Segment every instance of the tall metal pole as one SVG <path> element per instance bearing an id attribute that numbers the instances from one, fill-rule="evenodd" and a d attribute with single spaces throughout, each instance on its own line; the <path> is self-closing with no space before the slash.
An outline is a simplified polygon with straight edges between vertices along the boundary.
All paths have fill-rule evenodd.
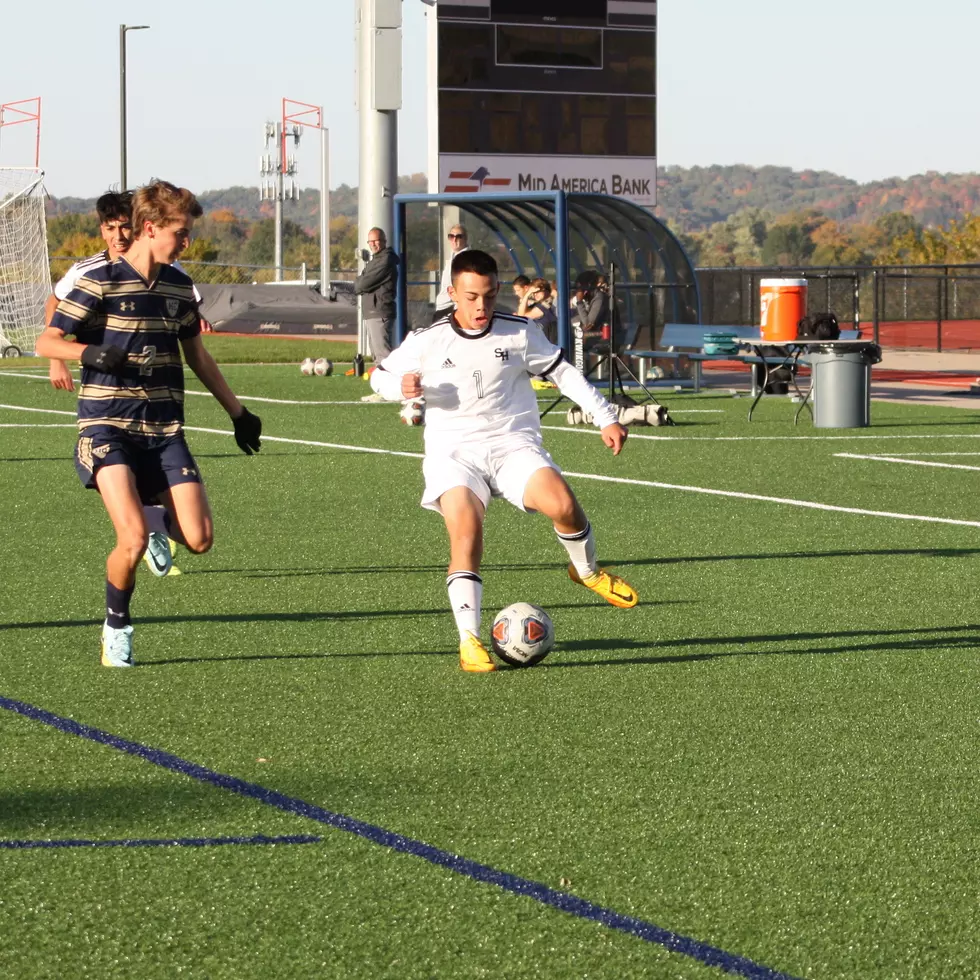
<path id="1" fill-rule="evenodd" d="M 126 25 L 119 25 L 119 70 L 120 92 L 119 98 L 120 110 L 120 192 L 127 190 L 127 153 L 126 149 L 127 143 L 126 120 L 127 113 L 126 98 Z"/>
<path id="2" fill-rule="evenodd" d="M 122 23 L 119 27 L 119 43 L 120 117 L 120 191 L 125 191 L 127 187 L 127 121 L 126 68 L 126 32 L 130 30 L 137 30 L 148 29 L 149 25 L 141 25 L 129 26 Z"/>
<path id="3" fill-rule="evenodd" d="M 284 182 L 283 173 L 285 162 L 283 147 L 282 124 L 276 122 L 276 141 L 278 160 L 276 171 L 275 218 L 274 253 L 275 277 L 276 282 L 282 282 L 282 273 L 283 203 Z"/>
<path id="4" fill-rule="evenodd" d="M 393 197 L 397 189 L 397 111 L 401 106 L 401 5 L 370 0 L 358 0 L 356 11 L 357 47 L 357 104 L 360 130 L 359 149 L 360 158 L 358 199 L 359 269 L 363 267 L 365 244 L 370 227 L 380 227 L 388 237 L 393 234 Z M 359 353 L 367 353 L 361 306 L 359 306 Z"/>
<path id="5" fill-rule="evenodd" d="M 330 201 L 329 178 L 329 130 L 321 125 L 321 170 L 320 225 L 320 294 L 324 297 L 328 296 L 330 288 Z"/>

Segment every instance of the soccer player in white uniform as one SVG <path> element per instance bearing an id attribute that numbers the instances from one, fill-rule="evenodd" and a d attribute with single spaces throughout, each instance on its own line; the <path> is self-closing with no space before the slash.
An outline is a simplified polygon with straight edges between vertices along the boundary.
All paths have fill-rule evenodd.
<path id="1" fill-rule="evenodd" d="M 626 609 L 638 603 L 637 593 L 623 579 L 597 567 L 593 533 L 587 517 L 542 442 L 537 402 L 530 382 L 531 376 L 546 376 L 593 417 L 604 442 L 617 456 L 627 437 L 627 431 L 617 420 L 617 410 L 564 358 L 563 351 L 548 340 L 534 321 L 493 311 L 499 288 L 496 261 L 484 251 L 469 249 L 453 259 L 451 295 L 456 312 L 410 334 L 371 375 L 371 387 L 388 400 L 425 399 L 424 507 L 441 513 L 451 540 L 447 588 L 460 639 L 460 665 L 463 670 L 483 673 L 497 669 L 480 636 L 482 581 L 479 572 L 483 549 L 483 521 L 491 497 L 500 495 L 525 512 L 540 512 L 550 519 L 571 560 L 568 569 L 571 580 L 586 586 L 614 605 Z"/>

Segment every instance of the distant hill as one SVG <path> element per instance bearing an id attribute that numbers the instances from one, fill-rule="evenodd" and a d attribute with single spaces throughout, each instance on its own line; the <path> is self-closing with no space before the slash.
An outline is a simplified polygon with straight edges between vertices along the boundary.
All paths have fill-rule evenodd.
<path id="1" fill-rule="evenodd" d="M 259 187 L 236 187 L 205 191 L 197 195 L 206 214 L 218 210 L 230 210 L 241 219 L 251 221 L 274 217 L 274 202 L 259 200 Z M 284 218 L 302 226 L 310 233 L 318 231 L 319 188 L 304 188 L 300 192 L 298 201 L 284 202 Z M 345 184 L 331 190 L 330 199 L 331 216 L 355 217 L 357 212 L 357 189 Z M 47 212 L 49 217 L 65 214 L 78 213 L 86 214 L 94 211 L 96 198 L 54 197 L 49 199 Z M 424 192 L 428 187 L 424 173 L 398 177 L 398 192 Z"/>
<path id="2" fill-rule="evenodd" d="M 735 165 L 685 168 L 666 166 L 658 172 L 658 204 L 656 214 L 684 232 L 701 231 L 743 209 L 756 208 L 769 212 L 775 217 L 790 212 L 815 209 L 844 224 L 869 224 L 882 215 L 899 211 L 909 214 L 926 227 L 943 226 L 969 212 L 980 210 L 980 174 L 942 174 L 931 172 L 905 179 L 895 178 L 863 184 L 826 171 L 796 171 L 785 167 Z"/>
<path id="3" fill-rule="evenodd" d="M 926 227 L 941 227 L 969 212 L 980 212 L 980 174 L 943 174 L 932 172 L 903 179 L 895 178 L 863 184 L 827 171 L 795 171 L 786 167 L 733 165 L 688 168 L 663 166 L 658 173 L 658 206 L 655 213 L 678 230 L 688 233 L 700 232 L 742 210 L 755 207 L 776 216 L 813 208 L 846 225 L 872 223 L 877 217 L 892 212 L 904 211 Z M 198 196 L 207 213 L 226 208 L 247 221 L 273 217 L 273 203 L 259 200 L 258 188 L 233 187 L 203 192 Z M 284 216 L 312 233 L 318 226 L 318 191 L 309 187 L 301 191 L 299 201 L 285 203 Z M 357 189 L 345 184 L 331 191 L 331 214 L 355 217 L 357 206 Z M 94 198 L 50 198 L 48 215 L 93 212 Z M 425 191 L 427 179 L 421 174 L 399 177 L 398 191 Z"/>

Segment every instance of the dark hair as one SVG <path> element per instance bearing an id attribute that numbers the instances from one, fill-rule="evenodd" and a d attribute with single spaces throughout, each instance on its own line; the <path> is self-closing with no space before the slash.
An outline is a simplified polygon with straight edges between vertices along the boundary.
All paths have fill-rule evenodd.
<path id="1" fill-rule="evenodd" d="M 459 275 L 465 272 L 474 273 L 481 276 L 497 278 L 498 274 L 497 264 L 493 257 L 486 252 L 476 249 L 469 249 L 458 253 L 452 261 L 451 270 L 451 279 L 454 286 Z"/>
<path id="2" fill-rule="evenodd" d="M 132 196 L 132 191 L 116 192 L 110 191 L 99 197 L 96 203 L 96 209 L 100 223 L 105 224 L 112 221 L 123 219 L 131 220 Z"/>
<path id="3" fill-rule="evenodd" d="M 531 281 L 527 276 L 523 275 L 518 275 L 513 281 L 512 285 L 516 287 L 525 287 L 530 285 Z"/>
<path id="4" fill-rule="evenodd" d="M 591 291 L 596 289 L 598 285 L 599 276 L 594 270 L 585 270 L 579 274 L 576 285 L 580 289 L 587 291 Z"/>

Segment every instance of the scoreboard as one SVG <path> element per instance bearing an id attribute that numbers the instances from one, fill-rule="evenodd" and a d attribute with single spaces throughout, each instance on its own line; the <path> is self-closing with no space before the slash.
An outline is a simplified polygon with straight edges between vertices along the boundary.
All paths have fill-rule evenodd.
<path id="1" fill-rule="evenodd" d="M 652 0 L 438 0 L 437 40 L 439 189 L 444 192 L 506 192 L 560 189 L 617 195 L 651 208 L 656 202 L 656 3 Z"/>

